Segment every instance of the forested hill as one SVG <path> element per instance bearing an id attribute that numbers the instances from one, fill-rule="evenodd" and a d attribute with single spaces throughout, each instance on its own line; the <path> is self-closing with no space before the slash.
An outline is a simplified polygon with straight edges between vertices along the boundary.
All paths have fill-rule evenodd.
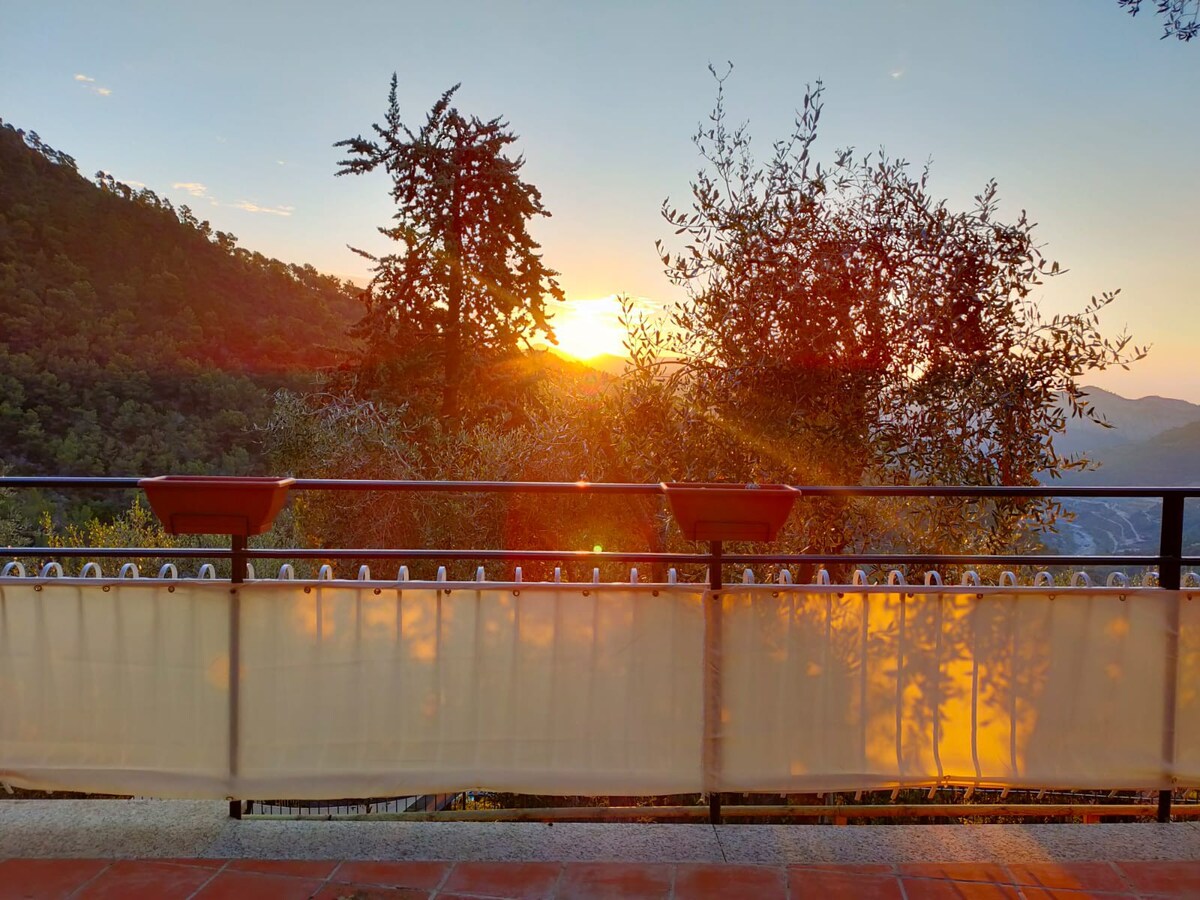
<path id="1" fill-rule="evenodd" d="M 136 191 L 99 173 L 94 184 L 79 174 L 72 158 L 43 144 L 36 136 L 0 122 L 0 461 L 10 474 L 113 475 L 175 473 L 253 474 L 262 469 L 251 427 L 266 418 L 275 388 L 304 385 L 319 368 L 333 365 L 347 345 L 346 328 L 361 315 L 353 288 L 308 267 L 291 266 L 236 246 L 234 236 L 213 230 L 190 211 L 146 190 Z"/>

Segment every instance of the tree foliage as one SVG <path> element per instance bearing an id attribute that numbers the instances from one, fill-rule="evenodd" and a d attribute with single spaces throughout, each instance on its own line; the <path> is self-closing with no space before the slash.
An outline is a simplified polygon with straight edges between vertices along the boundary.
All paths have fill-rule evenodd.
<path id="1" fill-rule="evenodd" d="M 374 138 L 357 137 L 337 143 L 349 153 L 338 174 L 363 174 L 382 168 L 392 180 L 391 197 L 397 206 L 392 225 L 378 230 L 400 246 L 398 252 L 378 257 L 362 253 L 375 263 L 373 280 L 363 296 L 367 311 L 357 330 L 368 342 L 364 387 L 414 398 L 429 391 L 440 396 L 440 416 L 454 424 L 463 418 L 463 393 L 494 394 L 503 391 L 503 379 L 495 377 L 497 365 L 538 335 L 552 335 L 546 312 L 546 298 L 563 299 L 553 271 L 544 266 L 527 226 L 535 216 L 548 216 L 537 189 L 520 178 L 524 158 L 509 153 L 517 138 L 505 121 L 464 116 L 451 103 L 458 86 L 445 91 L 416 131 L 403 122 L 397 100 L 397 78 L 393 74 L 384 124 L 373 124 Z"/>
<path id="2" fill-rule="evenodd" d="M 1038 308 L 1037 289 L 1061 270 L 1043 255 L 1024 211 L 1013 222 L 1002 219 L 995 182 L 987 183 L 968 209 L 959 211 L 931 194 L 928 167 L 915 173 L 905 161 L 841 149 L 824 165 L 813 153 L 822 106 L 822 86 L 807 92 L 790 137 L 775 144 L 765 164 L 753 157 L 748 129 L 729 125 L 724 92 L 725 75 L 718 78 L 717 106 L 694 138 L 704 162 L 685 210 L 664 202 L 663 217 L 685 244 L 678 250 L 659 249 L 668 276 L 686 292 L 674 310 L 664 358 L 654 362 L 688 408 L 701 413 L 726 449 L 725 478 L 796 483 L 1030 485 L 1086 462 L 1057 455 L 1053 443 L 1069 416 L 1095 416 L 1078 382 L 1083 374 L 1127 363 L 1144 355 L 1125 334 L 1107 339 L 1099 330 L 1099 315 L 1116 293 L 1093 297 L 1078 313 L 1045 317 Z M 990 516 L 997 540 L 1012 541 L 1011 516 Z"/>
<path id="3" fill-rule="evenodd" d="M 1200 33 L 1200 0 L 1154 0 L 1154 13 L 1162 19 L 1163 29 L 1162 39 L 1173 37 L 1181 41 L 1188 42 Z M 1117 0 L 1119 7 L 1126 9 L 1131 16 L 1135 16 L 1141 11 L 1143 0 Z"/>

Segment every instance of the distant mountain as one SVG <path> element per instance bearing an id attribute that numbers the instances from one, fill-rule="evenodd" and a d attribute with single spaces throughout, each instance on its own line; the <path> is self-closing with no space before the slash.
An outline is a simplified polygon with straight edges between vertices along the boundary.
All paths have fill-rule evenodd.
<path id="1" fill-rule="evenodd" d="M 1066 438 L 1055 441 L 1061 452 L 1085 453 L 1100 466 L 1092 471 L 1066 473 L 1059 483 L 1097 486 L 1138 485 L 1182 486 L 1200 484 L 1200 406 L 1184 401 L 1153 396 L 1130 400 L 1097 388 L 1086 388 L 1096 406 L 1116 427 L 1107 429 L 1076 419 L 1069 421 Z M 1074 515 L 1074 521 L 1060 521 L 1057 534 L 1047 535 L 1044 543 L 1055 552 L 1083 554 L 1149 554 L 1157 552 L 1162 504 L 1154 499 L 1093 499 L 1073 498 L 1062 501 L 1063 508 Z M 1189 505 L 1185 520 L 1184 549 L 1189 554 L 1200 552 L 1200 510 Z"/>
<path id="2" fill-rule="evenodd" d="M 1072 455 L 1085 452 L 1098 457 L 1100 450 L 1142 442 L 1171 429 L 1200 421 L 1200 405 L 1181 400 L 1152 396 L 1129 399 L 1099 388 L 1090 386 L 1084 388 L 1092 405 L 1113 427 L 1107 428 L 1085 419 L 1074 418 L 1069 420 L 1066 434 L 1054 441 L 1059 453 Z"/>
<path id="3" fill-rule="evenodd" d="M 99 172 L 94 183 L 80 176 L 71 157 L 46 145 L 36 136 L 0 122 L 0 466 L 12 474 L 110 475 L 180 473 L 255 474 L 263 467 L 251 427 L 265 419 L 277 388 L 306 386 L 319 368 L 335 365 L 349 344 L 346 328 L 361 315 L 353 287 L 305 267 L 288 265 L 237 246 L 235 238 L 148 190 L 135 190 Z"/>
<path id="4" fill-rule="evenodd" d="M 1100 467 L 1094 471 L 1071 474 L 1069 483 L 1105 485 L 1138 485 L 1143 484 L 1184 486 L 1200 484 L 1200 420 L 1180 427 L 1169 429 L 1145 440 L 1106 448 L 1096 452 L 1094 456 Z"/>
<path id="5" fill-rule="evenodd" d="M 612 375 L 622 375 L 627 361 L 624 357 L 609 354 L 603 354 L 583 360 L 579 359 L 552 346 L 548 346 L 544 349 L 553 356 L 569 363 Z"/>

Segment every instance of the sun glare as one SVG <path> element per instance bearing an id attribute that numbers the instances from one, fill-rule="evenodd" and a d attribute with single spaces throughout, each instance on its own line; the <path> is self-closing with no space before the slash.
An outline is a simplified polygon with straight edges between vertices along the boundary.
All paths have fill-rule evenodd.
<path id="1" fill-rule="evenodd" d="M 614 296 L 596 299 L 582 300 L 568 300 L 556 309 L 552 323 L 558 342 L 556 349 L 567 356 L 582 360 L 588 360 L 603 355 L 625 356 L 623 342 L 626 335 L 619 322 L 620 303 Z"/>

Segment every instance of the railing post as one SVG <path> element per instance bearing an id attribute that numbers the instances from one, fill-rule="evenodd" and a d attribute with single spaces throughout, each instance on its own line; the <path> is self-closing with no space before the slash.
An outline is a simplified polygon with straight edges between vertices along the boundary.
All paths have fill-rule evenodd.
<path id="1" fill-rule="evenodd" d="M 704 716 L 705 727 L 704 770 L 706 779 L 720 771 L 720 728 L 722 712 L 721 658 L 722 644 L 722 603 L 719 592 L 722 587 L 722 564 L 723 546 L 720 540 L 710 541 L 709 566 L 709 583 L 710 593 L 706 611 L 705 671 L 704 676 L 705 691 Z M 722 799 L 720 791 L 709 791 L 709 814 L 710 824 L 720 824 Z"/>
<path id="2" fill-rule="evenodd" d="M 1178 591 L 1181 586 L 1182 554 L 1185 496 L 1181 493 L 1163 493 L 1159 555 L 1159 587 L 1171 591 Z M 1180 614 L 1177 596 L 1169 608 L 1165 657 L 1166 679 L 1164 703 L 1163 754 L 1164 763 L 1172 768 L 1175 761 L 1177 691 Z M 1158 822 L 1170 822 L 1173 791 L 1168 789 L 1159 792 L 1157 815 Z"/>
<path id="3" fill-rule="evenodd" d="M 229 767 L 231 779 L 238 775 L 238 759 L 240 704 L 240 595 L 237 586 L 244 582 L 247 561 L 246 548 L 247 538 L 242 535 L 231 535 L 231 572 L 229 642 Z M 243 815 L 243 803 L 241 799 L 234 799 L 229 802 L 229 814 L 231 818 L 241 819 Z"/>

